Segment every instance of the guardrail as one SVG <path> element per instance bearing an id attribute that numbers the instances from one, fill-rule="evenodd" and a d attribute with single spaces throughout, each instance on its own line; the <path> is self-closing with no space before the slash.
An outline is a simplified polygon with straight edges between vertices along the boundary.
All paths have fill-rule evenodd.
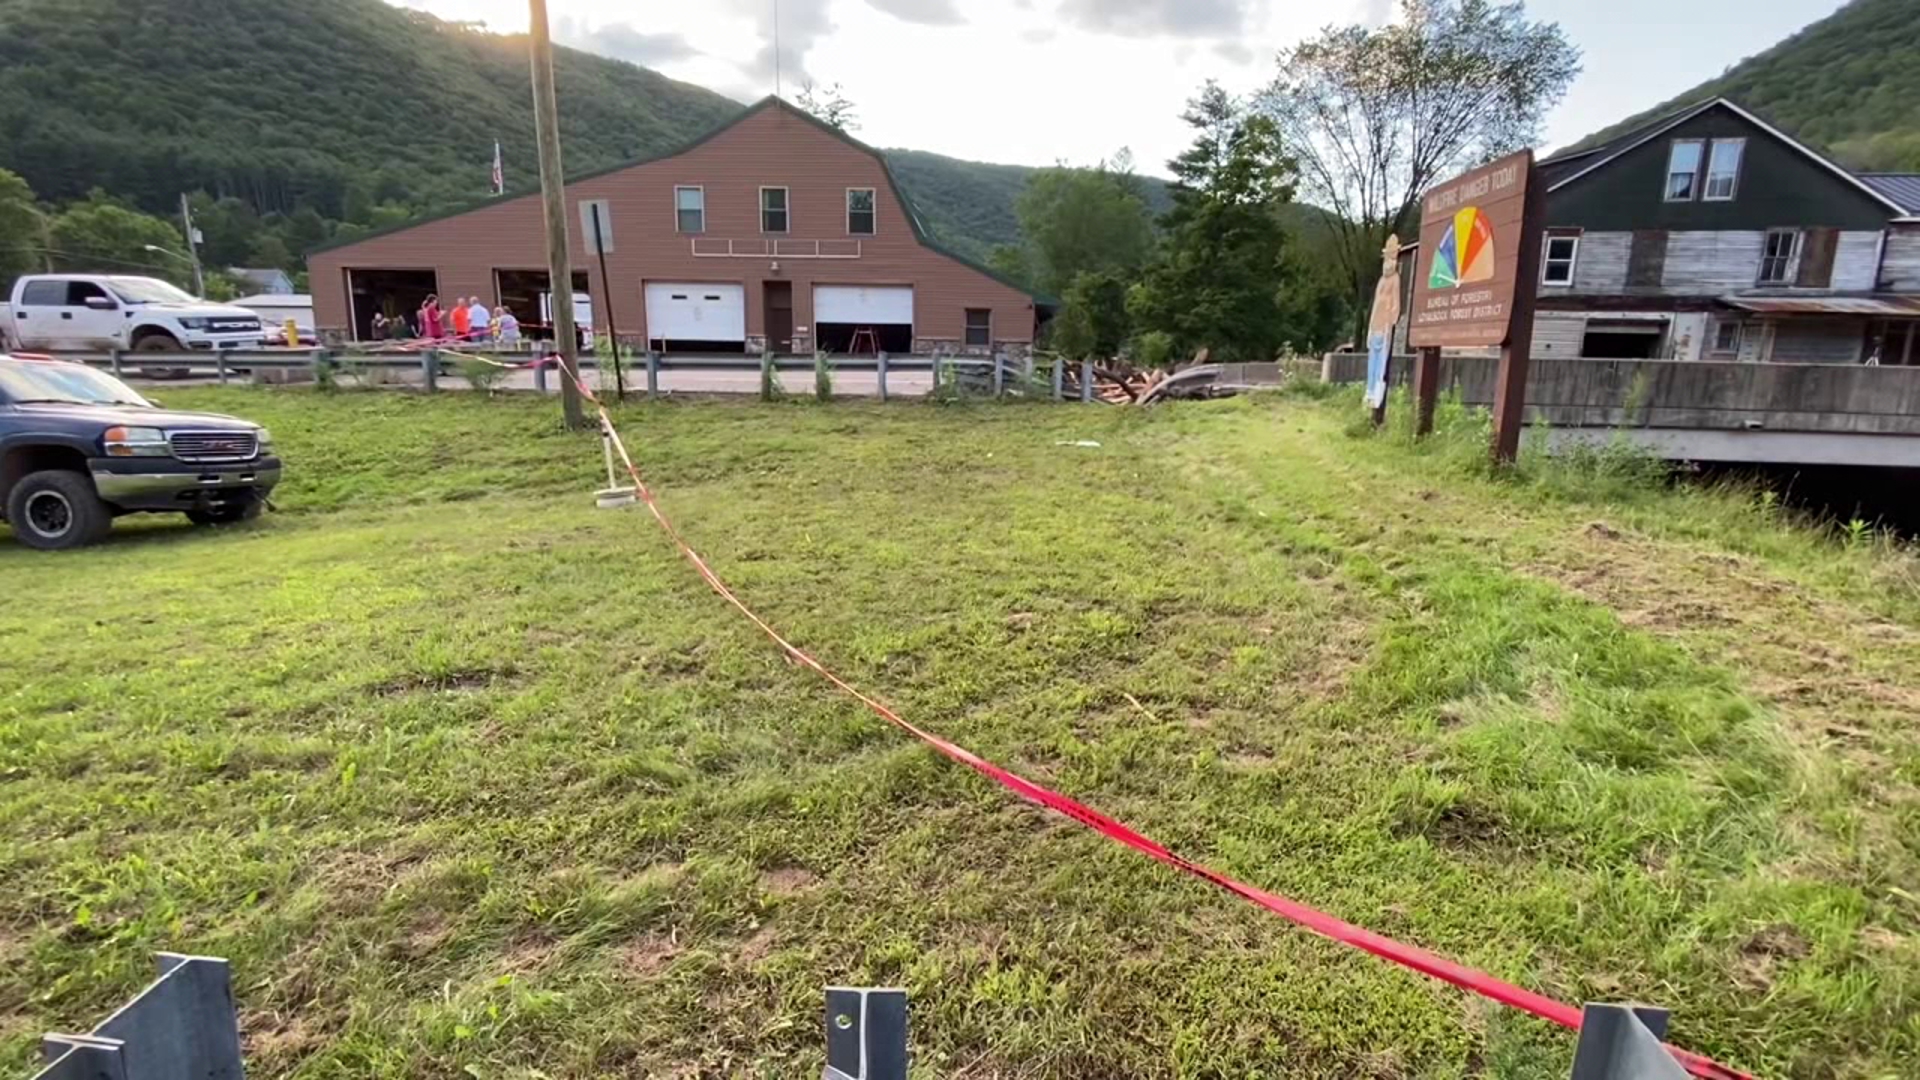
<path id="1" fill-rule="evenodd" d="M 552 362 L 532 353 L 426 349 L 404 352 L 373 352 L 324 348 L 166 352 L 125 351 L 50 354 L 60 359 L 110 370 L 117 376 L 177 379 L 212 378 L 224 386 L 236 377 L 256 376 L 262 372 L 300 373 L 317 381 L 366 373 L 417 374 L 425 391 L 437 391 L 442 377 L 459 373 L 458 363 L 467 357 L 532 371 L 536 392 L 550 390 Z M 1011 391 L 1063 401 L 1072 395 L 1084 402 L 1094 401 L 1095 370 L 1091 361 L 1082 362 L 1071 395 L 1067 384 L 1068 363 L 1049 358 L 1039 367 L 1031 357 L 1018 362 L 1005 357 L 953 356 L 892 356 L 883 352 L 876 356 L 828 358 L 831 372 L 874 372 L 880 400 L 889 399 L 889 375 L 903 372 L 930 373 L 935 389 L 950 386 L 1000 397 Z M 681 356 L 649 352 L 621 357 L 626 369 L 652 398 L 660 395 L 660 375 L 671 372 L 813 372 L 816 364 L 811 357 Z M 578 361 L 582 372 L 612 370 L 607 358 L 588 355 Z"/>

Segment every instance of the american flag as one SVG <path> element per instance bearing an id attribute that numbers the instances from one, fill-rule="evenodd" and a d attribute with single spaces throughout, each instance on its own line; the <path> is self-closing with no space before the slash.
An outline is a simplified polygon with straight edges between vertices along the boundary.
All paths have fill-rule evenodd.
<path id="1" fill-rule="evenodd" d="M 499 195 L 504 193 L 504 175 L 500 142 L 496 141 L 494 151 L 491 178 L 493 194 Z"/>

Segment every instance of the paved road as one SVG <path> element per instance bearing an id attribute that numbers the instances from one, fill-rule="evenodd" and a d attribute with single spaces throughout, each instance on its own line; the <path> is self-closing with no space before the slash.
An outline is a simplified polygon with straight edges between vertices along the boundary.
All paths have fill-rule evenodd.
<path id="1" fill-rule="evenodd" d="M 704 370 L 672 370 L 660 372 L 659 389 L 662 394 L 754 395 L 759 393 L 760 379 L 758 371 Z M 918 398 L 927 396 L 933 387 L 930 371 L 889 372 L 888 387 L 891 397 Z M 845 371 L 834 373 L 834 393 L 854 397 L 878 397 L 878 377 L 873 371 Z M 153 381 L 129 372 L 126 382 L 160 396 L 169 386 L 202 386 L 214 384 L 215 379 L 199 377 Z M 782 388 L 792 396 L 811 396 L 815 391 L 812 371 L 787 371 L 778 373 Z M 531 371 L 513 371 L 498 384 L 498 390 L 534 391 L 536 379 Z M 423 381 L 418 372 L 382 372 L 379 379 L 387 385 L 418 387 Z M 588 385 L 611 392 L 614 386 L 613 371 L 587 372 Z M 645 393 L 645 369 L 627 372 L 628 396 Z M 457 391 L 471 389 L 464 379 L 452 373 L 441 376 L 439 388 Z M 548 393 L 558 396 L 558 376 L 549 372 Z M 353 376 L 343 376 L 344 385 L 354 385 Z M 234 382 L 246 382 L 237 376 Z"/>

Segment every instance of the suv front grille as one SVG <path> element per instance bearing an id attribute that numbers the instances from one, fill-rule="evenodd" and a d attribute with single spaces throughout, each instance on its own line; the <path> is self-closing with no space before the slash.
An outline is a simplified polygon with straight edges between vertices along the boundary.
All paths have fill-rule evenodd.
<path id="1" fill-rule="evenodd" d="M 169 433 L 169 445 L 174 456 L 180 460 L 192 462 L 222 462 L 250 460 L 258 454 L 257 434 L 249 431 L 177 431 Z"/>

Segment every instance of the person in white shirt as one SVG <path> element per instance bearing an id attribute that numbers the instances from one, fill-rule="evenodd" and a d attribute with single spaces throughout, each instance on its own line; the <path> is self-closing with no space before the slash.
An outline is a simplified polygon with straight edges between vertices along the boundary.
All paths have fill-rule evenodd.
<path id="1" fill-rule="evenodd" d="M 491 341 L 490 319 L 491 315 L 489 309 L 480 297 L 476 296 L 472 300 L 469 310 L 470 323 L 469 334 L 474 341 Z"/>
<path id="2" fill-rule="evenodd" d="M 494 323 L 497 328 L 499 341 L 504 345 L 516 348 L 521 339 L 520 324 L 511 310 L 503 306 L 496 310 Z"/>

